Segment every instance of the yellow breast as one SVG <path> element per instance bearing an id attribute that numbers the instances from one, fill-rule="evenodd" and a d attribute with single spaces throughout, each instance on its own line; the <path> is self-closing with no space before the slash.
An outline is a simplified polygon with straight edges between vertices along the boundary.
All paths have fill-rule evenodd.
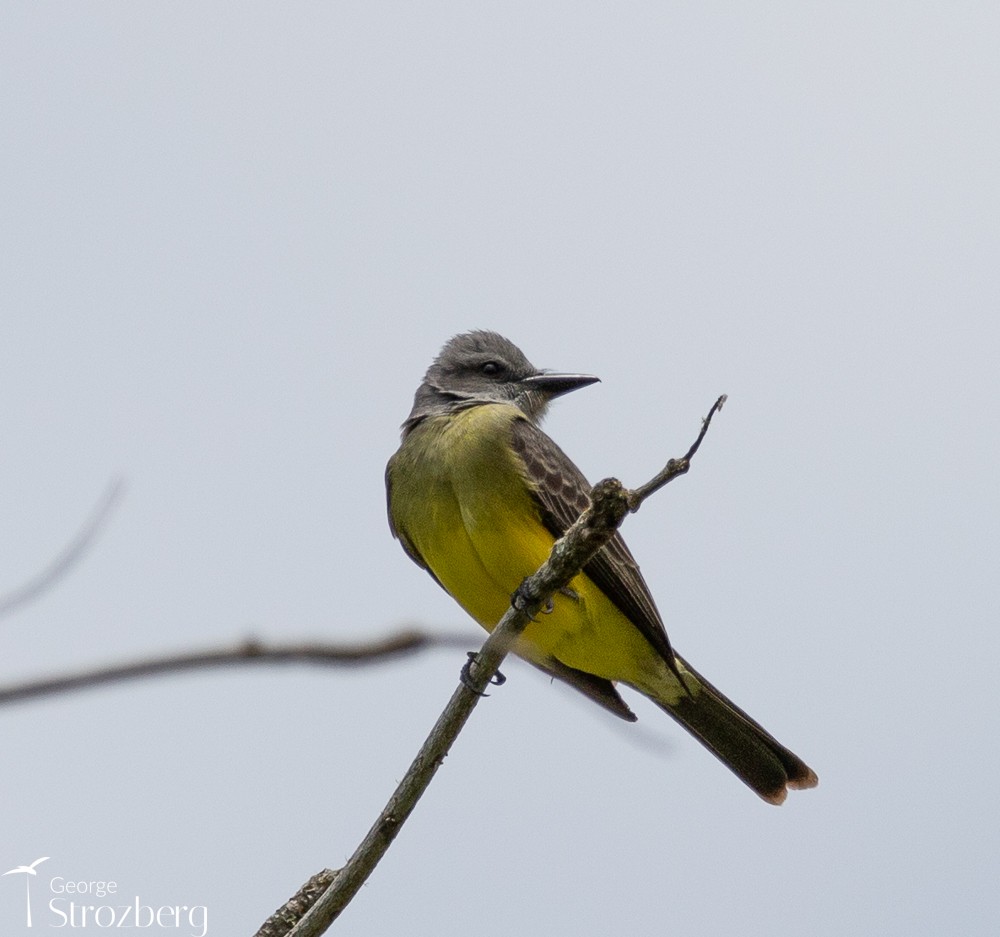
<path id="1" fill-rule="evenodd" d="M 546 560 L 555 539 L 543 524 L 523 464 L 510 444 L 512 421 L 525 418 L 515 406 L 491 403 L 426 419 L 410 432 L 389 467 L 393 527 L 458 603 L 487 630 L 491 630 L 508 609 L 513 591 Z M 569 666 L 610 679 L 635 683 L 640 671 L 661 671 L 662 665 L 643 636 L 585 574 L 580 574 L 570 584 L 571 595 L 557 594 L 552 611 L 528 626 L 516 649 L 519 655 L 539 663 L 554 657 Z"/>

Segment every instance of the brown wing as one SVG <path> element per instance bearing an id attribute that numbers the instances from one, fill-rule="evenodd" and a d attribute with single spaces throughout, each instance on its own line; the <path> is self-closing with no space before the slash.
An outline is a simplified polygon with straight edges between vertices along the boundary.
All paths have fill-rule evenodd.
<path id="1" fill-rule="evenodd" d="M 554 536 L 560 537 L 589 505 L 590 484 L 568 456 L 541 430 L 527 419 L 517 419 L 512 425 L 512 445 L 523 461 L 545 525 Z M 664 626 L 637 564 L 620 535 L 616 533 L 609 542 L 583 570 L 590 578 L 635 625 L 673 670 L 674 656 Z"/>
<path id="2" fill-rule="evenodd" d="M 615 715 L 629 722 L 634 722 L 638 719 L 622 698 L 612 682 L 588 673 L 571 668 L 554 658 L 547 658 L 544 662 L 528 661 L 535 667 L 553 677 L 569 684 Z"/>

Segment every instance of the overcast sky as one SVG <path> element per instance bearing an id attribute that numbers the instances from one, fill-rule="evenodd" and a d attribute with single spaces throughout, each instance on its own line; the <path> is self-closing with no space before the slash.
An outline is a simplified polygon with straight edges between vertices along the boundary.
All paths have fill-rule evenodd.
<path id="1" fill-rule="evenodd" d="M 367 640 L 411 622 L 479 644 L 482 633 L 393 542 L 385 520 L 383 470 L 424 369 L 448 336 L 475 326 L 503 331 L 539 366 L 595 372 L 603 381 L 557 402 L 545 427 L 589 475 L 639 484 L 688 446 L 716 395 L 731 395 L 688 476 L 657 495 L 624 528 L 678 649 L 819 773 L 820 787 L 767 807 L 651 704 L 629 695 L 641 722 L 627 726 L 517 662 L 475 715 L 397 843 L 337 926 L 350 935 L 423 934 L 994 935 L 1000 915 L 998 636 L 998 101 L 1000 15 L 995 4 L 165 3 L 7 3 L 0 43 L 0 595 L 30 580 L 71 538 L 113 478 L 125 478 L 126 496 L 83 561 L 43 597 L 0 621 L 0 683 L 237 638 Z M 300 668 L 187 674 L 0 709 L 0 872 L 50 856 L 31 881 L 34 929 L 26 931 L 23 876 L 0 877 L 0 933 L 16 937 L 60 924 L 58 880 L 116 880 L 118 904 L 207 906 L 210 935 L 248 935 L 315 870 L 340 865 L 363 836 L 454 688 L 465 653 L 459 648 L 352 672 Z"/>

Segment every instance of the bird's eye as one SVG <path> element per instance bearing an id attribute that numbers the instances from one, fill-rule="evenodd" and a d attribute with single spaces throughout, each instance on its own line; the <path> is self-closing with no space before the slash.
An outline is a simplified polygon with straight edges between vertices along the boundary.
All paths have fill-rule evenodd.
<path id="1" fill-rule="evenodd" d="M 497 376 L 504 370 L 499 362 L 491 360 L 481 364 L 481 371 L 484 375 L 491 376 Z"/>

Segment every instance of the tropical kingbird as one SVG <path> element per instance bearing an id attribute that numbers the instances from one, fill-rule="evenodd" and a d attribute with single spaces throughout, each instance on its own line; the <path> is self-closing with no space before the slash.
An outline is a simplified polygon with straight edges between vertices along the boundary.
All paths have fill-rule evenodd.
<path id="1" fill-rule="evenodd" d="M 590 375 L 546 372 L 536 369 L 513 343 L 491 331 L 474 331 L 451 338 L 429 368 L 402 429 L 402 442 L 386 469 L 389 523 L 408 555 L 423 568 L 482 626 L 491 631 L 504 615 L 519 584 L 543 565 L 554 543 L 588 505 L 590 487 L 582 473 L 538 425 L 551 399 L 599 380 Z M 815 787 L 818 777 L 808 766 L 705 680 L 672 648 L 654 601 L 624 540 L 616 533 L 612 539 L 554 599 L 550 609 L 528 625 L 514 647 L 515 653 L 549 675 L 564 680 L 619 717 L 634 722 L 636 718 L 617 691 L 615 683 L 626 684 L 646 696 L 689 731 L 763 799 L 779 805 L 789 789 Z"/>

